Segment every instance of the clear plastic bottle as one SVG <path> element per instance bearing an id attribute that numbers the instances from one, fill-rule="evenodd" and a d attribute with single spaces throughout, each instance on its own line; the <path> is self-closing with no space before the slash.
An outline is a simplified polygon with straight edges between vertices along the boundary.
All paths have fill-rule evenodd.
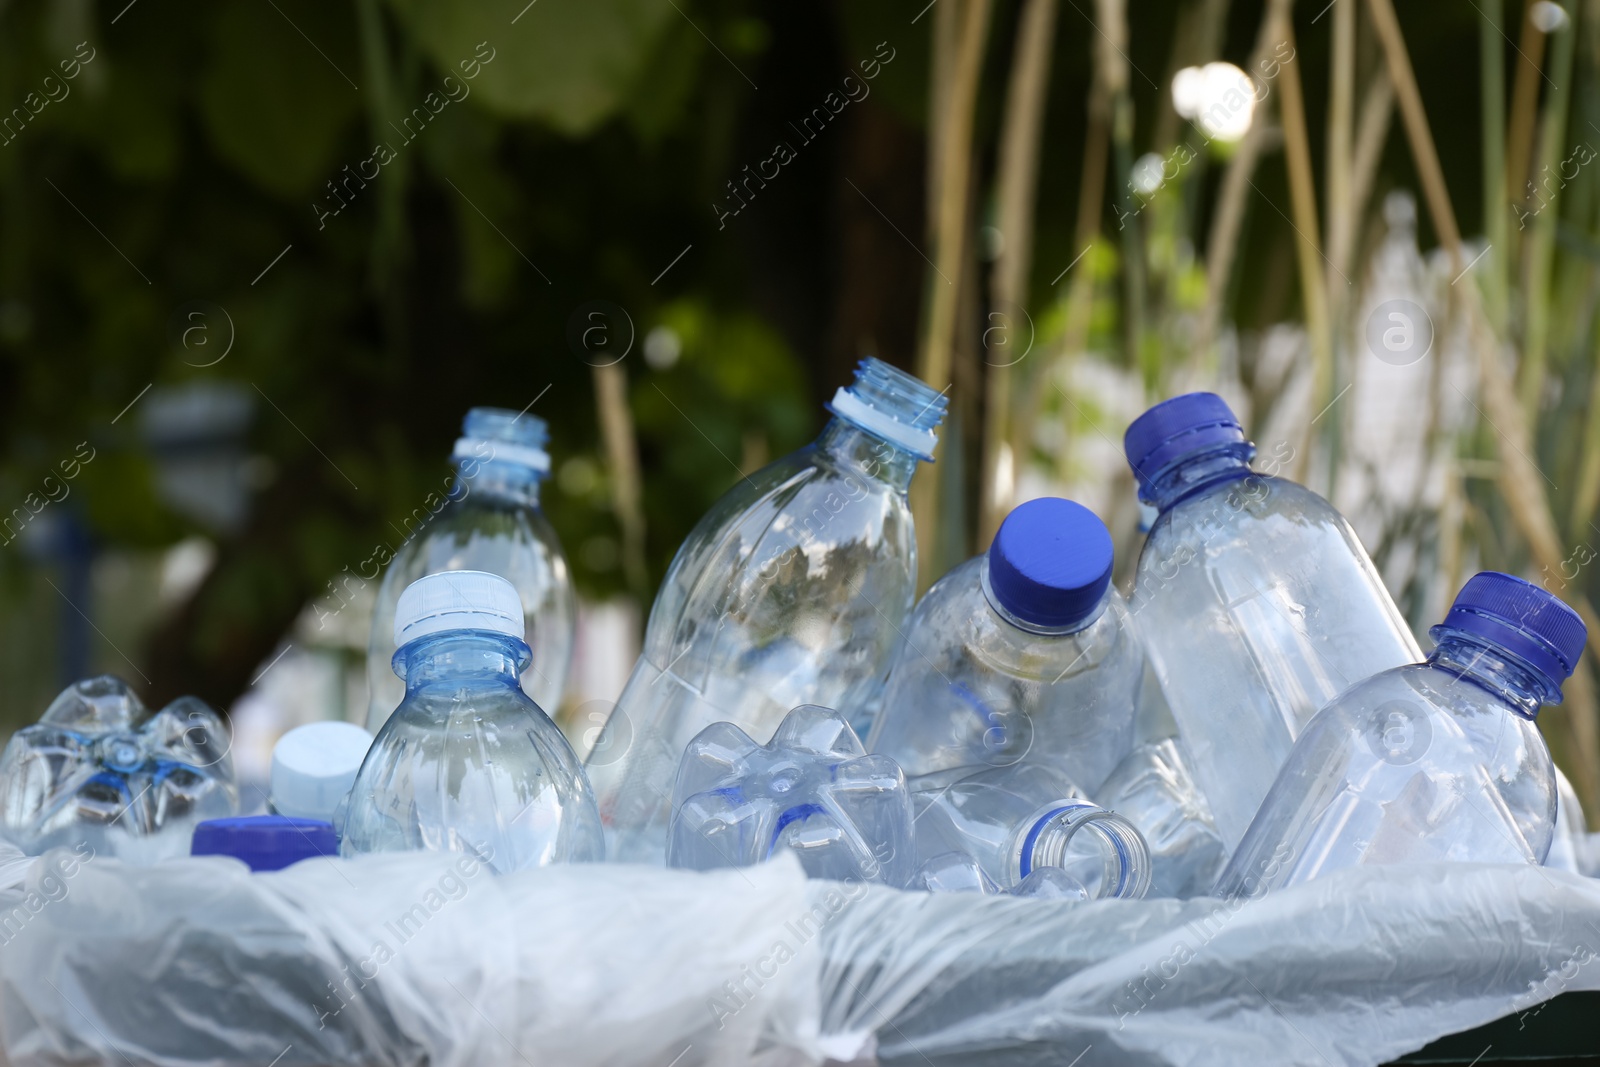
<path id="1" fill-rule="evenodd" d="M 557 727 L 521 689 L 518 678 L 530 655 L 523 634 L 523 613 L 514 588 L 497 574 L 454 570 L 424 577 L 409 587 L 399 600 L 395 622 L 395 672 L 405 680 L 405 697 L 375 738 L 351 791 L 341 846 L 343 856 L 378 851 L 428 850 L 469 853 L 498 873 L 562 862 L 600 861 L 605 847 L 592 792 L 573 751 Z"/>
<path id="2" fill-rule="evenodd" d="M 192 832 L 201 821 L 237 814 L 239 799 L 231 758 L 231 733 L 214 710 L 194 696 L 180 697 L 152 716 L 123 680 L 107 675 L 79 681 L 59 694 L 37 723 L 17 730 L 0 756 L 0 835 L 30 854 L 86 843 L 98 854 L 141 864 L 188 854 Z"/>
<path id="3" fill-rule="evenodd" d="M 1422 659 L 1420 650 L 1349 523 L 1323 498 L 1296 483 L 1250 470 L 1255 450 L 1224 401 L 1211 393 L 1193 393 L 1160 403 L 1136 419 L 1125 434 L 1125 452 L 1140 485 L 1140 498 L 1160 510 L 1139 560 L 1130 607 L 1220 833 L 1229 849 L 1235 848 L 1298 735 L 1319 707 L 1335 694 L 1372 674 Z"/>
<path id="4" fill-rule="evenodd" d="M 1424 662 L 1384 671 L 1348 689 L 1318 713 L 1302 735 L 1214 890 L 1218 896 L 1255 895 L 1352 866 L 1423 862 L 1542 863 L 1550 846 L 1556 812 L 1556 778 L 1542 740 L 1514 790 L 1494 778 L 1481 739 L 1502 734 L 1507 718 L 1533 719 L 1542 705 L 1560 703 L 1562 685 L 1583 649 L 1587 631 L 1578 615 L 1546 591 L 1509 575 L 1482 571 L 1462 588 L 1444 622 L 1430 631 L 1439 644 Z M 1537 811 L 1514 812 L 1506 796 L 1537 800 Z M 1540 823 L 1531 841 L 1521 826 L 1532 820 Z"/>
<path id="5" fill-rule="evenodd" d="M 735 725 L 722 721 L 704 729 L 688 746 L 676 779 L 667 857 L 668 866 L 704 870 L 758 864 L 785 848 L 795 853 L 810 877 L 905 886 L 913 868 L 912 815 L 905 777 L 892 759 L 867 753 L 843 716 L 830 709 L 808 704 L 794 709 L 786 716 L 768 745 L 759 745 Z"/>
<path id="6" fill-rule="evenodd" d="M 1088 802 L 1076 785 L 1055 770 L 1037 764 L 1024 763 L 967 773 L 945 772 L 911 780 L 917 853 L 924 863 L 919 875 L 930 888 L 948 888 L 955 865 L 949 853 L 963 854 L 976 862 L 986 877 L 1001 888 L 1034 895 L 1040 868 L 1060 868 L 1092 898 L 1143 898 L 1152 879 L 1148 849 L 1138 830 L 1121 816 Z"/>
<path id="7" fill-rule="evenodd" d="M 614 860 L 662 863 L 665 853 L 673 781 L 683 749 L 696 734 L 716 721 L 729 721 L 758 742 L 770 739 L 789 709 L 806 703 L 846 709 L 861 706 L 881 683 L 915 592 L 915 534 L 906 492 L 918 462 L 930 459 L 947 400 L 919 380 L 873 358 L 862 361 L 853 385 L 839 390 L 829 407 L 834 416 L 815 442 L 737 483 L 699 523 L 676 554 L 652 608 L 641 657 L 587 760 Z"/>
<path id="8" fill-rule="evenodd" d="M 501 575 L 514 585 L 524 609 L 523 638 L 533 653 L 522 674 L 522 690 L 551 716 L 559 712 L 572 650 L 577 606 L 565 558 L 555 533 L 539 506 L 539 486 L 550 470 L 547 426 L 541 418 L 502 409 L 481 407 L 469 410 L 451 456 L 458 472 L 448 497 L 429 496 L 435 503 L 419 509 L 406 522 L 405 537 L 386 568 L 377 596 L 369 643 L 367 729 L 375 734 L 402 699 L 404 689 L 393 672 L 395 610 L 403 591 L 423 576 L 444 571 L 477 570 Z"/>
<path id="9" fill-rule="evenodd" d="M 868 749 L 893 757 L 909 776 L 919 776 L 962 767 L 1005 766 L 1026 759 L 1054 767 L 1092 793 L 1131 750 L 1144 658 L 1121 597 L 1110 587 L 1114 546 L 1105 525 L 1088 508 L 1061 498 L 1040 498 L 1020 505 L 1006 517 L 987 553 L 959 565 L 927 591 L 913 613 L 891 669 Z"/>

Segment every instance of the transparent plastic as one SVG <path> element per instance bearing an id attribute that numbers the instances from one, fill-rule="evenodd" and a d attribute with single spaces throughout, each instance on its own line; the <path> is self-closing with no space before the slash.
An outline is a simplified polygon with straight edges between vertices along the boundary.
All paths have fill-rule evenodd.
<path id="1" fill-rule="evenodd" d="M 203 821 L 237 814 L 239 797 L 230 755 L 231 733 L 215 711 L 195 697 L 180 697 L 152 716 L 123 680 L 107 675 L 81 681 L 63 690 L 37 723 L 16 731 L 0 758 L 0 834 L 30 855 L 53 848 L 87 843 L 96 853 L 142 864 L 188 854 L 194 827 Z"/>
<path id="2" fill-rule="evenodd" d="M 559 711 L 570 661 L 576 620 L 576 601 L 567 564 L 555 532 L 539 506 L 539 488 L 545 472 L 527 463 L 529 451 L 542 451 L 548 436 L 543 419 L 498 409 L 474 408 L 467 415 L 454 457 L 457 475 L 448 497 L 429 496 L 435 503 L 412 514 L 421 524 L 407 518 L 405 537 L 385 569 L 376 600 L 367 661 L 369 699 L 366 728 L 375 734 L 400 702 L 405 690 L 391 668 L 396 647 L 392 626 L 400 594 L 420 577 L 441 571 L 476 570 L 501 575 L 515 586 L 523 607 L 526 641 L 533 653 L 522 678 L 524 692 L 551 715 Z"/>
<path id="3" fill-rule="evenodd" d="M 951 772 L 911 779 L 917 851 L 924 864 L 922 876 L 927 882 L 931 868 L 941 870 L 947 884 L 958 867 L 947 854 L 956 852 L 974 860 L 986 877 L 1002 889 L 1015 890 L 1040 868 L 1059 867 L 1092 898 L 1142 898 L 1149 889 L 1151 872 L 1148 850 L 1138 830 L 1121 816 L 1090 803 L 1070 780 L 1051 768 L 1025 763 L 966 774 Z"/>
<path id="4" fill-rule="evenodd" d="M 1248 465 L 1254 447 L 1242 443 L 1219 447 L 1179 462 L 1155 481 L 1145 498 L 1161 510 L 1140 557 L 1130 608 L 1192 761 L 1190 768 L 1211 809 L 1218 830 L 1230 850 L 1238 844 L 1303 726 L 1335 694 L 1370 675 L 1422 659 L 1421 651 L 1349 523 L 1323 498 L 1296 483 L 1251 472 Z"/>
<path id="5" fill-rule="evenodd" d="M 1144 658 L 1120 594 L 1108 589 L 1097 611 L 1077 627 L 1051 631 L 1028 626 L 999 607 L 987 592 L 988 557 L 980 556 L 959 565 L 927 591 L 911 616 L 885 686 L 881 709 L 868 742 L 869 750 L 892 756 L 911 777 L 968 767 L 1005 766 L 1027 759 L 1049 764 L 1092 793 L 1131 750 Z"/>
<path id="6" fill-rule="evenodd" d="M 829 708 L 802 705 L 786 716 L 768 745 L 759 745 L 735 725 L 723 722 L 707 727 L 688 746 L 675 783 L 667 865 L 700 870 L 746 866 L 765 861 L 784 848 L 795 854 L 810 877 L 904 886 L 913 869 L 912 812 L 905 777 L 892 759 L 867 754 L 843 716 Z"/>
<path id="7" fill-rule="evenodd" d="M 1177 740 L 1168 738 L 1137 746 L 1092 797 L 1101 805 L 1122 815 L 1138 828 L 1150 851 L 1152 871 L 1151 897 L 1187 898 L 1208 893 L 1228 856 L 1209 810 L 1194 783 Z"/>
<path id="8" fill-rule="evenodd" d="M 394 669 L 405 681 L 405 698 L 377 735 L 356 779 L 342 828 L 341 855 L 420 849 L 469 854 L 498 872 L 604 858 L 604 842 L 591 789 L 573 751 L 557 727 L 520 688 L 518 678 L 530 655 L 525 643 L 514 637 L 478 629 L 436 633 L 407 643 L 395 654 Z"/>
<path id="9" fill-rule="evenodd" d="M 1541 704 L 1560 701 L 1559 688 L 1514 656 L 1477 636 L 1441 627 L 1434 630 L 1440 642 L 1427 661 L 1385 671 L 1349 689 L 1320 712 L 1306 728 L 1214 890 L 1220 896 L 1251 895 L 1306 881 L 1351 866 L 1453 861 L 1524 864 L 1541 864 L 1549 850 L 1555 822 L 1557 789 L 1553 763 L 1537 731 L 1523 731 L 1509 719 L 1531 721 Z M 1526 741 L 1526 755 L 1491 768 L 1492 751 L 1486 739 Z"/>
<path id="10" fill-rule="evenodd" d="M 916 589 L 915 538 L 906 491 L 920 455 L 837 415 L 814 443 L 742 480 L 703 518 L 676 554 L 652 608 L 641 657 L 587 760 L 614 860 L 663 863 L 673 783 L 680 757 L 691 738 L 716 721 L 730 722 L 757 742 L 768 741 L 789 709 L 806 703 L 847 709 L 861 706 L 881 683 Z M 907 426 L 933 427 L 942 415 L 945 399 L 917 380 L 875 360 L 866 360 L 851 389 Z"/>

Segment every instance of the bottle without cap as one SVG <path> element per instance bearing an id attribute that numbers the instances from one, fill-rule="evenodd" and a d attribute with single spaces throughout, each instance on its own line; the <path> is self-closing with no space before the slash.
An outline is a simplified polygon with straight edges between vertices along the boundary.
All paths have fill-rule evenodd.
<path id="1" fill-rule="evenodd" d="M 1125 435 L 1125 452 L 1139 484 L 1141 499 L 1159 510 L 1140 558 L 1130 607 L 1192 762 L 1190 768 L 1212 810 L 1218 831 L 1230 850 L 1237 845 L 1297 737 L 1316 710 L 1337 692 L 1378 672 L 1421 659 L 1420 650 L 1349 523 L 1321 496 L 1293 482 L 1250 469 L 1255 450 L 1224 401 L 1213 394 L 1196 392 L 1160 403 L 1135 420 Z"/>
<path id="2" fill-rule="evenodd" d="M 431 492 L 400 524 L 403 540 L 394 548 L 377 595 L 369 643 L 367 728 L 376 733 L 405 693 L 392 668 L 395 611 L 402 592 L 422 576 L 443 571 L 478 570 L 504 576 L 515 587 L 524 609 L 523 637 L 533 654 L 521 677 L 524 691 L 550 715 L 559 710 L 572 650 L 577 605 L 567 565 L 555 533 L 539 506 L 539 489 L 550 468 L 547 424 L 536 416 L 482 406 L 468 411 L 451 457 L 457 474 L 449 493 Z M 390 550 L 384 545 L 375 561 L 381 563 Z"/>
<path id="3" fill-rule="evenodd" d="M 923 883 L 934 889 L 949 883 L 953 854 L 969 858 L 997 887 L 1026 895 L 1057 895 L 1038 892 L 1042 868 L 1059 868 L 1091 898 L 1141 899 L 1150 887 L 1151 869 L 1147 846 L 1138 830 L 1122 816 L 1088 802 L 1080 788 L 1055 769 L 1029 762 L 1003 767 L 947 772 L 909 779 L 915 816 L 914 830 Z"/>
<path id="4" fill-rule="evenodd" d="M 613 858 L 633 862 L 664 862 L 674 776 L 685 745 L 714 721 L 730 722 L 759 744 L 769 740 L 789 709 L 808 703 L 834 708 L 858 708 L 881 683 L 916 587 L 915 539 L 906 490 L 918 462 L 930 460 L 947 399 L 922 382 L 875 359 L 863 360 L 851 387 L 840 389 L 829 406 L 833 416 L 816 442 L 736 483 L 693 530 L 670 565 L 651 612 L 641 657 L 588 758 Z"/>
<path id="5" fill-rule="evenodd" d="M 918 776 L 962 767 L 1003 766 L 1025 759 L 1054 766 L 1092 793 L 1131 749 L 1144 660 L 1123 600 L 1110 585 L 1114 546 L 1105 525 L 1082 505 L 1054 497 L 1022 503 L 1007 516 L 987 553 L 958 566 L 928 590 L 913 613 L 891 669 L 868 749 L 894 757 L 908 775 Z"/>
<path id="6" fill-rule="evenodd" d="M 560 731 L 518 685 L 530 653 L 522 635 L 523 613 L 514 588 L 498 575 L 456 570 L 425 577 L 409 586 L 399 601 L 395 622 L 394 670 L 405 682 L 405 697 L 376 736 L 352 787 L 341 847 L 342 855 L 381 851 L 424 850 L 468 853 L 498 872 L 568 862 L 603 860 L 603 839 L 591 789 L 575 755 Z"/>
<path id="7" fill-rule="evenodd" d="M 1518 721 L 1532 723 L 1541 705 L 1559 703 L 1562 685 L 1583 649 L 1587 631 L 1578 615 L 1546 591 L 1508 575 L 1483 571 L 1464 586 L 1443 623 L 1430 631 L 1438 645 L 1425 661 L 1384 671 L 1351 687 L 1319 711 L 1302 734 L 1213 892 L 1221 896 L 1251 896 L 1354 866 L 1446 861 L 1539 864 L 1549 851 L 1555 821 L 1557 782 L 1548 751 L 1532 730 L 1537 747 L 1518 769 L 1496 765 L 1496 738 L 1523 738 Z"/>

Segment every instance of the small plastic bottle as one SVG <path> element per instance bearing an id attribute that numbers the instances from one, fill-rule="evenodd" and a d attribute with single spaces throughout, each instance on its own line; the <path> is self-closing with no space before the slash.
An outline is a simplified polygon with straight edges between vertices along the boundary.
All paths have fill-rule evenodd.
<path id="1" fill-rule="evenodd" d="M 876 359 L 865 359 L 850 386 L 839 389 L 829 407 L 833 416 L 814 443 L 739 481 L 703 518 L 678 550 L 652 606 L 641 656 L 587 759 L 614 860 L 660 864 L 665 858 L 673 780 L 685 747 L 699 732 L 717 721 L 731 722 L 756 741 L 768 740 L 789 710 L 805 703 L 843 709 L 861 708 L 881 685 L 916 588 L 915 534 L 906 491 L 919 462 L 931 460 L 947 399 L 927 384 Z"/>
<path id="2" fill-rule="evenodd" d="M 1250 469 L 1256 449 L 1225 402 L 1213 393 L 1192 393 L 1153 406 L 1129 426 L 1123 443 L 1143 500 L 1159 509 L 1140 558 L 1130 607 L 1191 760 L 1190 768 L 1209 805 L 1227 847 L 1235 848 L 1303 726 L 1330 697 L 1366 677 L 1422 658 L 1420 650 L 1349 523 L 1321 496 L 1291 481 Z"/>
<path id="3" fill-rule="evenodd" d="M 1425 661 L 1385 671 L 1351 687 L 1321 710 L 1304 731 L 1213 892 L 1222 897 L 1246 896 L 1297 884 L 1347 867 L 1443 861 L 1540 864 L 1548 852 L 1555 822 L 1557 789 L 1553 763 L 1535 732 L 1536 753 L 1511 780 L 1497 780 L 1486 738 L 1524 735 L 1513 727 L 1517 718 L 1532 722 L 1541 706 L 1561 702 L 1561 682 L 1570 675 L 1586 641 L 1586 628 L 1577 614 L 1548 592 L 1510 575 L 1485 571 L 1467 581 L 1443 623 L 1430 630 L 1438 645 Z"/>
<path id="4" fill-rule="evenodd" d="M 1039 882 L 1056 878 L 1038 873 L 1045 868 L 1059 868 L 1091 898 L 1143 898 L 1150 886 L 1151 870 L 1147 846 L 1138 830 L 1122 816 L 1088 802 L 1074 783 L 1048 767 L 1025 763 L 966 774 L 948 772 L 911 780 L 917 852 L 924 864 L 920 874 L 926 883 L 937 877 L 945 884 L 929 888 L 948 888 L 957 865 L 952 863 L 949 853 L 965 854 L 998 887 L 1027 895 L 1070 895 L 1040 891 Z"/>
<path id="5" fill-rule="evenodd" d="M 425 575 L 446 571 L 476 570 L 501 575 L 515 587 L 524 609 L 522 637 L 532 652 L 521 678 L 524 691 L 550 715 L 559 712 L 572 650 L 576 616 L 576 600 L 564 554 L 555 533 L 540 507 L 539 488 L 550 469 L 547 423 L 534 415 L 480 406 L 468 411 L 451 457 L 458 473 L 448 493 L 431 493 L 402 523 L 402 538 L 389 561 L 377 595 L 369 643 L 367 728 L 375 734 L 400 702 L 404 690 L 393 673 L 395 611 L 404 590 Z"/>
<path id="6" fill-rule="evenodd" d="M 732 723 L 716 723 L 702 731 L 688 746 L 675 783 L 667 865 L 701 870 L 747 866 L 764 861 L 784 848 L 795 854 L 810 877 L 904 885 L 912 870 L 911 809 L 904 775 L 892 759 L 867 753 L 843 716 L 830 709 L 809 705 L 792 709 L 767 745 L 759 745 Z"/>
<path id="7" fill-rule="evenodd" d="M 515 590 L 503 577 L 476 571 L 451 571 L 427 576 L 412 584 L 400 598 L 395 619 L 395 672 L 405 680 L 405 697 L 375 738 L 353 786 L 341 847 L 342 854 L 423 849 L 468 853 L 498 873 L 562 862 L 599 861 L 604 857 L 603 839 L 590 786 L 569 744 L 545 713 L 520 688 L 518 679 L 531 654 L 523 638 L 523 612 Z"/>
<path id="8" fill-rule="evenodd" d="M 1003 766 L 1025 759 L 1053 766 L 1092 793 L 1130 751 L 1145 660 L 1121 597 L 1110 585 L 1114 546 L 1105 525 L 1088 508 L 1061 498 L 1040 498 L 1019 505 L 1006 517 L 987 553 L 959 565 L 927 591 L 913 613 L 891 669 L 868 749 L 892 756 L 911 777 L 966 767 Z"/>

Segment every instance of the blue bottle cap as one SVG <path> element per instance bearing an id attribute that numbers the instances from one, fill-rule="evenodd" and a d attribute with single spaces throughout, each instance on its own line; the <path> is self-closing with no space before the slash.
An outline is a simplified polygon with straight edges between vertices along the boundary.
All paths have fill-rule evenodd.
<path id="1" fill-rule="evenodd" d="M 280 870 L 301 860 L 319 856 L 338 857 L 339 845 L 333 826 L 327 822 L 274 815 L 262 815 L 218 819 L 201 822 L 194 831 L 190 855 L 228 855 L 242 860 L 255 872 Z"/>
<path id="2" fill-rule="evenodd" d="M 1228 445 L 1249 445 L 1240 422 L 1223 399 L 1214 393 L 1198 392 L 1178 396 L 1152 406 L 1129 425 L 1124 437 L 1124 454 L 1139 483 L 1142 494 L 1175 463 L 1196 453 Z"/>
<path id="3" fill-rule="evenodd" d="M 1104 523 L 1084 506 L 1063 498 L 1040 498 L 1018 505 L 1004 520 L 988 552 L 988 577 L 990 589 L 1001 608 L 1025 623 L 1051 629 L 1071 626 L 1091 616 L 1110 584 L 1114 558 L 1113 542 Z"/>
<path id="4" fill-rule="evenodd" d="M 1462 587 L 1444 621 L 1429 632 L 1437 641 L 1443 630 L 1454 630 L 1476 635 L 1512 653 L 1543 674 L 1558 693 L 1562 681 L 1571 675 L 1585 646 L 1587 631 L 1582 618 L 1570 607 L 1549 592 L 1522 579 L 1501 572 L 1485 571 L 1475 575 Z"/>

